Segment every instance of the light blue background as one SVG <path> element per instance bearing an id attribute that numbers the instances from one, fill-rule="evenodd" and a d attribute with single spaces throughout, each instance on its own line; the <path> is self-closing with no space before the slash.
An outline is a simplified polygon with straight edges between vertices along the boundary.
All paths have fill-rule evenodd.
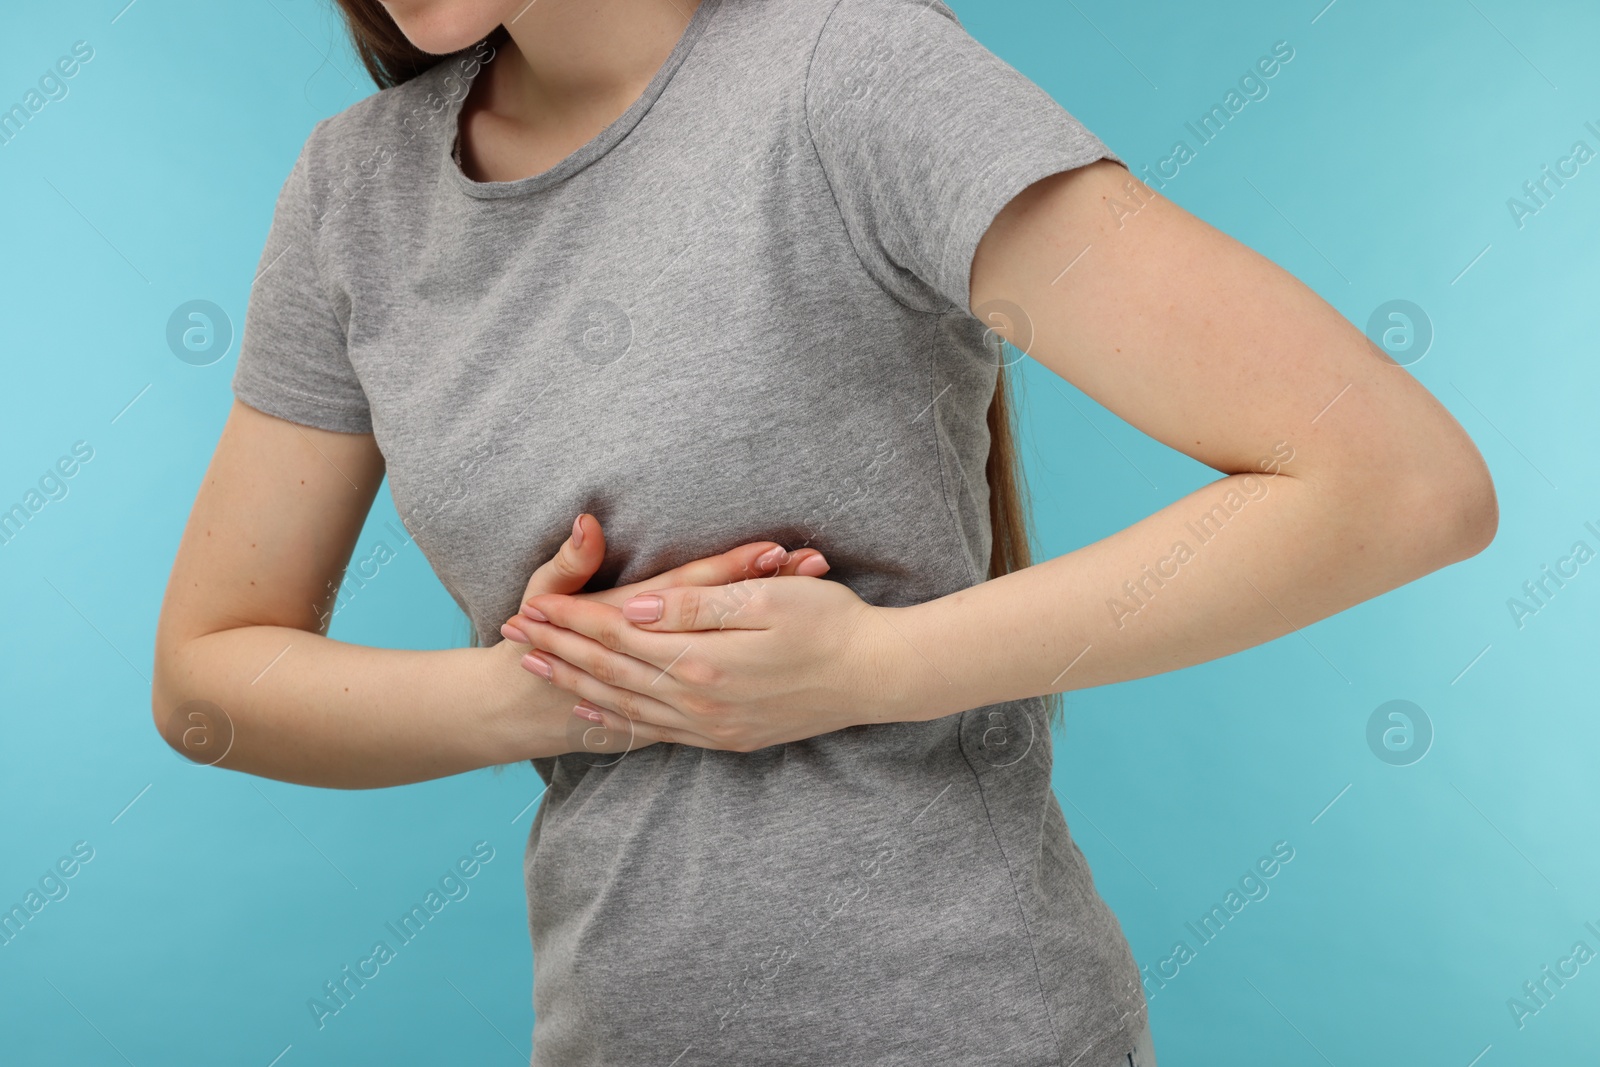
<path id="1" fill-rule="evenodd" d="M 1590 164 L 1519 230 L 1505 202 L 1600 123 L 1592 5 L 1494 0 L 1172 3 L 961 0 L 953 5 L 974 35 L 1046 88 L 1136 167 L 1156 160 L 1278 40 L 1296 56 L 1164 192 L 1297 274 L 1359 326 L 1386 299 L 1415 300 L 1434 322 L 1433 350 L 1410 368 L 1476 438 L 1495 475 L 1502 515 L 1497 541 L 1479 556 L 1256 650 L 1161 677 L 1070 695 L 1055 780 L 1071 825 L 1142 964 L 1155 966 L 1260 856 L 1288 840 L 1296 857 L 1150 1000 L 1161 1063 L 1560 1065 L 1600 1062 L 1600 962 L 1587 965 L 1519 1030 L 1506 1003 L 1600 924 L 1600 736 L 1594 688 L 1600 578 L 1589 565 L 1520 630 L 1506 601 L 1600 522 L 1594 410 L 1600 163 Z M 10 106 L 78 39 L 96 55 L 0 154 L 0 293 L 6 384 L 0 407 L 0 508 L 8 507 L 80 439 L 95 456 L 0 554 L 3 611 L 0 905 L 8 907 L 78 840 L 95 856 L 0 955 L 0 1058 L 9 1064 L 526 1063 L 532 1017 L 521 852 L 540 782 L 528 767 L 367 793 L 311 789 L 186 765 L 161 742 L 149 719 L 148 680 L 154 624 L 181 527 L 227 410 L 237 332 L 277 191 L 311 125 L 372 90 L 321 0 L 77 0 L 8 9 L 0 42 L 0 106 Z M 1027 456 L 1044 551 L 1055 555 L 1106 536 L 1218 475 L 1140 434 L 1037 366 L 1026 365 Z M 348 641 L 418 649 L 465 643 L 465 623 L 413 545 L 347 603 L 332 632 Z M 305 1004 L 479 840 L 496 852 L 470 889 L 319 1032 Z M 172 309 L 197 297 L 221 304 L 235 325 L 234 350 L 210 367 L 180 363 L 163 337 Z M 1402 768 L 1378 760 L 1365 740 L 1368 715 L 1391 698 L 1417 702 L 1437 731 L 1426 758 Z M 395 514 L 384 493 L 359 544 L 364 555 Z"/>

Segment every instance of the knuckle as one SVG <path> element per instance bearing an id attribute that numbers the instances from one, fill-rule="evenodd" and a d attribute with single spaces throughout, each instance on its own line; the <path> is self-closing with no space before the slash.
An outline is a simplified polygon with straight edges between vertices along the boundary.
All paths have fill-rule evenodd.
<path id="1" fill-rule="evenodd" d="M 713 740 L 719 749 L 743 753 L 753 751 L 755 745 L 755 739 L 746 728 L 723 718 L 713 718 L 704 728 L 705 735 Z"/>
<path id="2" fill-rule="evenodd" d="M 674 699 L 673 704 L 686 720 L 693 731 L 711 738 L 711 725 L 704 721 L 703 717 L 699 712 L 697 703 L 691 699 Z"/>
<path id="3" fill-rule="evenodd" d="M 759 584 L 759 580 L 747 579 L 723 587 L 718 609 L 718 619 L 719 625 L 729 616 L 736 615 L 745 608 L 750 599 L 753 589 Z"/>
<path id="4" fill-rule="evenodd" d="M 614 619 L 609 619 L 599 625 L 597 632 L 597 640 L 607 648 L 613 651 L 621 651 L 623 639 L 621 623 Z"/>
<path id="5" fill-rule="evenodd" d="M 639 720 L 643 711 L 642 702 L 638 696 L 626 690 L 619 690 L 615 693 L 610 695 L 610 700 L 616 711 L 631 720 Z"/>
<path id="6" fill-rule="evenodd" d="M 747 610 L 759 612 L 764 610 L 770 605 L 773 595 L 773 583 L 770 579 L 749 583 L 747 602 Z"/>
<path id="7" fill-rule="evenodd" d="M 696 588 L 686 588 L 678 591 L 676 598 L 675 613 L 675 622 L 684 629 L 693 629 L 701 615 L 705 599 L 703 590 Z"/>
<path id="8" fill-rule="evenodd" d="M 702 695 L 694 694 L 687 694 L 680 701 L 680 709 L 688 717 L 705 726 L 706 730 L 713 731 L 727 727 L 722 713 L 722 709 L 712 701 Z"/>
<path id="9" fill-rule="evenodd" d="M 605 656 L 599 656 L 588 649 L 581 649 L 581 654 L 573 657 L 573 668 L 581 677 L 607 685 L 613 683 L 613 668 Z"/>
<path id="10" fill-rule="evenodd" d="M 617 667 L 609 659 L 602 657 L 597 657 L 588 668 L 588 673 L 596 680 L 605 685 L 615 687 L 619 681 Z"/>
<path id="11" fill-rule="evenodd" d="M 681 685 L 694 687 L 699 687 L 705 685 L 705 674 L 701 660 L 690 658 L 686 658 L 672 668 L 672 672 Z"/>
<path id="12" fill-rule="evenodd" d="M 702 685 L 709 689 L 714 689 L 723 685 L 727 678 L 726 671 L 714 662 L 704 659 L 701 663 L 702 669 Z"/>

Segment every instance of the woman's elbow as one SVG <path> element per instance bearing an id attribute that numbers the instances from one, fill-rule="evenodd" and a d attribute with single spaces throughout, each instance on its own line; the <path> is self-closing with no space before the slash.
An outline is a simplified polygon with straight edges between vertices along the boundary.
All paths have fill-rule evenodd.
<path id="1" fill-rule="evenodd" d="M 1454 471 L 1436 473 L 1427 479 L 1427 484 L 1412 497 L 1409 505 L 1423 522 L 1436 532 L 1438 550 L 1442 555 L 1440 565 L 1445 566 L 1477 555 L 1491 544 L 1497 532 L 1499 517 L 1498 500 L 1493 480 L 1480 454 L 1472 447 L 1469 455 Z"/>
<path id="2" fill-rule="evenodd" d="M 179 755 L 196 762 L 211 734 L 218 730 L 218 720 L 226 716 L 220 708 L 208 701 L 194 698 L 180 682 L 194 673 L 193 651 L 176 642 L 158 639 L 150 689 L 152 722 L 160 738 Z"/>
<path id="3" fill-rule="evenodd" d="M 1497 533 L 1499 513 L 1496 491 L 1492 479 L 1485 469 L 1481 478 L 1473 480 L 1463 494 L 1465 499 L 1460 522 L 1465 553 L 1461 558 L 1475 555 L 1487 548 Z"/>
<path id="4" fill-rule="evenodd" d="M 181 753 L 183 727 L 181 721 L 182 713 L 177 710 L 183 703 L 166 683 L 162 669 L 157 665 L 150 690 L 152 723 L 157 733 L 166 744 Z"/>

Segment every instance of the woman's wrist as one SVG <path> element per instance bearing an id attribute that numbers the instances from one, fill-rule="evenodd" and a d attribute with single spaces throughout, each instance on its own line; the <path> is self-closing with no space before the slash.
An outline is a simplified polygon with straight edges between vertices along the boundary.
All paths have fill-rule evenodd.
<path id="1" fill-rule="evenodd" d="M 868 623 L 861 646 L 865 653 L 862 669 L 865 688 L 866 723 L 930 721 L 966 709 L 952 705 L 952 683 L 939 668 L 939 650 L 930 646 L 927 635 L 936 631 L 939 600 L 906 607 L 871 607 L 867 614 Z"/>
<path id="2" fill-rule="evenodd" d="M 474 650 L 482 655 L 478 671 L 478 686 L 483 706 L 489 710 L 486 744 L 490 764 L 507 764 L 560 755 L 582 747 L 582 731 L 573 725 L 581 722 L 571 712 L 578 698 L 521 668 L 521 661 L 527 647 L 503 640 L 494 645 Z"/>
<path id="3" fill-rule="evenodd" d="M 869 705 L 879 713 L 871 721 L 929 721 L 989 704 L 997 687 L 991 679 L 970 676 L 961 670 L 958 649 L 963 601 L 971 597 L 967 589 L 908 607 L 874 607 L 870 614 L 872 625 L 864 643 L 869 651 L 868 679 Z"/>
<path id="4" fill-rule="evenodd" d="M 573 709 L 580 699 L 577 695 L 532 674 L 520 665 L 529 646 L 504 640 L 491 647 L 469 650 L 480 657 L 476 670 L 481 706 L 487 709 L 484 764 L 501 765 L 577 752 L 597 754 L 622 754 L 654 744 L 626 726 L 608 730 L 574 714 Z"/>

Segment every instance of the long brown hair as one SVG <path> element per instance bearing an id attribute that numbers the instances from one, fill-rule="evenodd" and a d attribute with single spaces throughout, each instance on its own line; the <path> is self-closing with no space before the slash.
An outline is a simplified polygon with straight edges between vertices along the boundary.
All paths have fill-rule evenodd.
<path id="1" fill-rule="evenodd" d="M 1025 478 L 1016 444 L 1017 430 L 1010 378 L 1003 360 L 998 368 L 996 389 L 986 416 L 991 445 L 985 468 L 989 487 L 989 512 L 993 537 L 987 577 L 991 579 L 1031 566 L 1030 533 L 1031 522 Z M 410 43 L 378 0 L 337 0 L 356 51 L 376 86 L 382 90 L 404 83 L 450 57 L 425 52 Z M 1061 719 L 1062 696 L 1058 693 L 1045 697 L 1052 726 Z M 498 48 L 508 36 L 503 25 L 491 32 L 487 41 Z M 479 643 L 475 625 L 469 628 L 471 645 Z"/>

